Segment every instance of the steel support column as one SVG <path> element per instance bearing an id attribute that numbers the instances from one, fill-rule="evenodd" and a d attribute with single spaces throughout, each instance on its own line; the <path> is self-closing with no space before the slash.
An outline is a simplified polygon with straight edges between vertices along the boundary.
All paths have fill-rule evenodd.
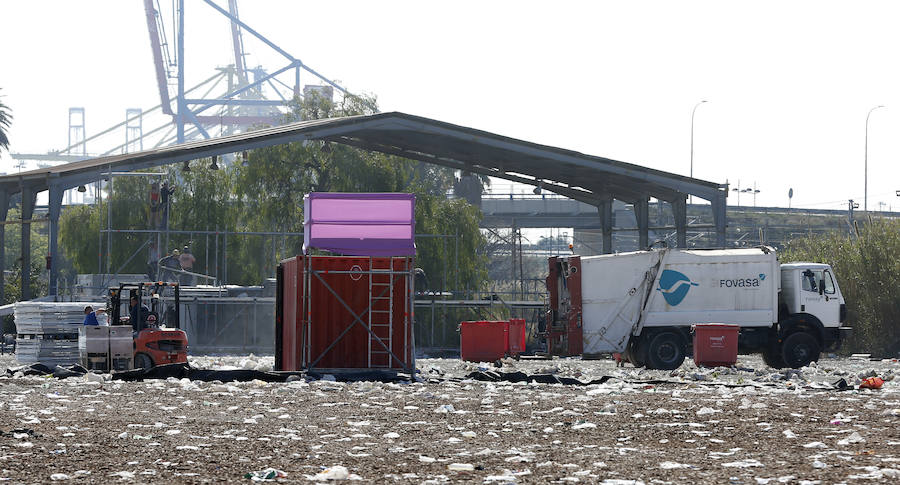
<path id="1" fill-rule="evenodd" d="M 57 281 L 59 266 L 59 258 L 57 254 L 58 248 L 58 240 L 59 220 L 64 190 L 59 183 L 50 184 L 48 201 L 49 209 L 49 217 L 48 254 L 50 258 L 49 279 L 48 295 L 57 295 Z"/>
<path id="2" fill-rule="evenodd" d="M 0 304 L 5 303 L 5 224 L 0 224 Z M 5 222 L 7 218 L 10 198 L 10 196 L 7 190 L 0 190 L 0 222 Z"/>
<path id="3" fill-rule="evenodd" d="M 722 248 L 726 246 L 727 211 L 726 201 L 727 195 L 727 190 L 719 190 L 713 200 L 711 200 L 714 219 L 714 223 L 716 227 L 716 246 Z"/>
<path id="4" fill-rule="evenodd" d="M 602 252 L 605 254 L 611 254 L 613 251 L 613 198 L 607 195 L 598 205 L 598 208 L 601 222 L 602 238 Z"/>
<path id="5" fill-rule="evenodd" d="M 31 234 L 31 222 L 25 222 L 32 219 L 36 198 L 36 191 L 32 188 L 27 186 L 22 188 L 21 217 L 22 222 L 21 227 L 21 302 L 32 299 L 30 284 L 31 244 L 30 236 Z"/>
<path id="6" fill-rule="evenodd" d="M 638 237 L 639 235 L 638 249 L 641 250 L 647 249 L 650 245 L 649 238 L 649 197 L 643 196 L 639 199 L 633 202 L 633 206 L 638 227 Z"/>
<path id="7" fill-rule="evenodd" d="M 185 101 L 184 76 L 185 67 L 184 56 L 184 0 L 178 0 L 177 6 L 178 10 L 177 43 L 177 60 L 178 76 L 177 85 L 178 91 L 176 121 L 176 139 L 179 144 L 184 143 L 185 139 L 185 130 L 184 128 L 187 105 Z"/>
<path id="8" fill-rule="evenodd" d="M 670 201 L 674 218 L 674 223 L 676 230 L 676 243 L 678 248 L 686 248 L 686 228 L 687 224 L 686 207 L 686 201 L 684 197 L 679 197 L 678 199 Z"/>

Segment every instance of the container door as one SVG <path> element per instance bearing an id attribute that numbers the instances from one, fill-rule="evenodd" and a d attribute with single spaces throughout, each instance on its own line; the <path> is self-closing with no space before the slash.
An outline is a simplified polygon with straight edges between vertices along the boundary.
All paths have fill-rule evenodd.
<path id="1" fill-rule="evenodd" d="M 834 280 L 830 271 L 821 269 L 808 269 L 801 272 L 800 312 L 811 314 L 817 317 L 824 326 L 839 326 L 840 299 L 836 293 Z M 819 287 L 824 281 L 824 290 L 820 291 Z"/>

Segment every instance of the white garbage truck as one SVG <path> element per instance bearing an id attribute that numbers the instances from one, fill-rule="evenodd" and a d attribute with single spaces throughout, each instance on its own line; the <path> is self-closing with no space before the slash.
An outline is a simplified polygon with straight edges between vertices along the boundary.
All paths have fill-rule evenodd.
<path id="1" fill-rule="evenodd" d="M 780 264 L 773 248 L 766 247 L 735 249 L 658 249 L 588 257 L 574 256 L 550 257 L 548 278 L 549 306 L 543 331 L 550 355 L 581 355 L 587 359 L 617 353 L 638 366 L 659 369 L 676 369 L 692 351 L 690 332 L 692 324 L 714 323 L 739 325 L 738 344 L 740 353 L 760 352 L 769 366 L 799 368 L 817 360 L 822 352 L 836 350 L 850 329 L 842 326 L 846 316 L 846 306 L 832 268 L 828 264 L 812 263 Z"/>

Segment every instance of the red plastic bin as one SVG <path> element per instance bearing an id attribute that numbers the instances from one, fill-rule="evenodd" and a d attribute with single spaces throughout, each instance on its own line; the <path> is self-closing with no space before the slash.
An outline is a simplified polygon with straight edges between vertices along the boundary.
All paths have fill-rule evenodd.
<path id="1" fill-rule="evenodd" d="M 692 326 L 693 340 L 693 351 L 694 361 L 697 366 L 706 366 L 710 367 L 721 366 L 732 366 L 737 362 L 739 326 L 726 324 L 696 324 Z"/>
<path id="2" fill-rule="evenodd" d="M 525 319 L 510 319 L 507 323 L 507 339 L 506 354 L 515 357 L 525 351 L 526 339 L 526 330 Z"/>
<path id="3" fill-rule="evenodd" d="M 507 333 L 507 321 L 465 321 L 460 323 L 460 354 L 462 360 L 477 362 L 490 362 L 498 360 L 505 356 L 508 344 Z"/>

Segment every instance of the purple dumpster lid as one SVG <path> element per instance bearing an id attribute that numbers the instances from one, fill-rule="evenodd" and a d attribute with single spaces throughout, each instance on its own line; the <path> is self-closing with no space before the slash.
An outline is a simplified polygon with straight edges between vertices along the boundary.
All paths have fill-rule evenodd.
<path id="1" fill-rule="evenodd" d="M 402 193 L 333 193 L 313 192 L 304 197 L 304 253 L 313 248 L 326 250 L 336 253 L 355 256 L 415 256 L 414 227 L 415 195 Z"/>

